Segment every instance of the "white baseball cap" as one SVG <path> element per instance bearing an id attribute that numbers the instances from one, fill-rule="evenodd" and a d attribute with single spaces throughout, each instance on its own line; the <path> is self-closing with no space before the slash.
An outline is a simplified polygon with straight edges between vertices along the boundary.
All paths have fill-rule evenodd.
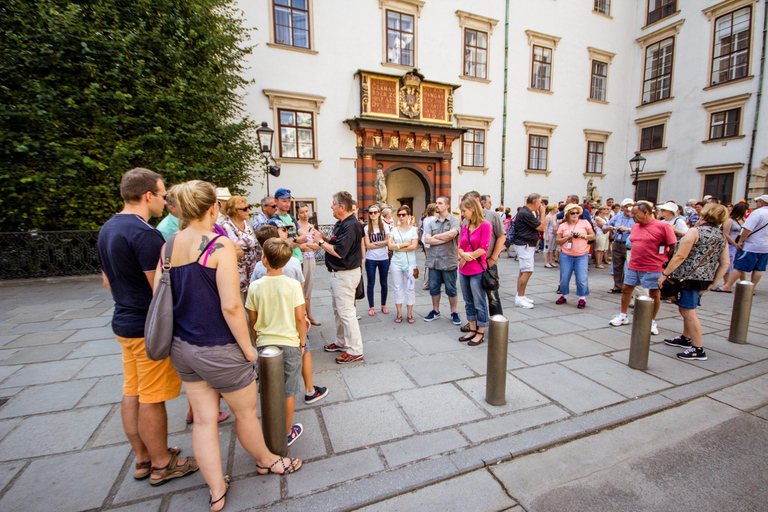
<path id="1" fill-rule="evenodd" d="M 671 211 L 669 212 L 677 213 L 678 211 L 678 207 L 675 203 L 671 202 L 668 202 L 664 204 L 657 207 L 661 210 Z"/>
<path id="2" fill-rule="evenodd" d="M 765 194 L 756 198 L 756 201 L 759 201 L 758 200 L 768 204 L 768 194 Z"/>
<path id="3" fill-rule="evenodd" d="M 633 200 L 629 198 L 624 198 L 626 199 L 622 200 L 621 205 L 623 207 L 629 205 L 634 205 L 634 201 Z"/>

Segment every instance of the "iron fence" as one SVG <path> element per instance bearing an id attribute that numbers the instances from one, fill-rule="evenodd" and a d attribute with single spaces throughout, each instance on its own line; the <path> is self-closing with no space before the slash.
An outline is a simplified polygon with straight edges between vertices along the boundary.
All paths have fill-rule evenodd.
<path id="1" fill-rule="evenodd" d="M 93 231 L 21 232 L 0 233 L 0 273 L 0 280 L 95 274 L 101 271 L 97 250 L 98 229 Z M 329 236 L 333 228 L 332 224 L 318 226 L 323 233 Z M 325 258 L 325 251 L 319 250 L 315 252 L 316 261 L 323 262 Z"/>

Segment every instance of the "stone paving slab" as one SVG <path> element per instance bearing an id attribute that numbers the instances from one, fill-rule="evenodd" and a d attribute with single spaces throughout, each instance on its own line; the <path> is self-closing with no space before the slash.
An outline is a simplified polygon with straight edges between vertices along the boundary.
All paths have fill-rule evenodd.
<path id="1" fill-rule="evenodd" d="M 582 357 L 605 353 L 606 349 L 606 345 L 593 341 L 583 337 L 579 334 L 573 333 L 559 335 L 546 337 L 541 341 L 552 347 L 573 357 Z"/>
<path id="2" fill-rule="evenodd" d="M 13 351 L 9 357 L 4 358 L 0 358 L 0 365 L 10 365 L 34 363 L 49 361 L 59 361 L 65 357 L 75 349 L 77 348 L 77 344 L 57 344 L 59 345 L 44 346 L 29 348 L 23 348 Z"/>
<path id="3" fill-rule="evenodd" d="M 531 408 L 548 403 L 548 399 L 510 374 L 506 376 L 505 398 L 506 405 L 491 405 L 486 400 L 486 377 L 480 377 L 458 381 L 456 384 L 478 403 L 482 407 L 489 413 L 493 415 L 497 415 L 524 409 Z"/>
<path id="4" fill-rule="evenodd" d="M 746 381 L 710 394 L 711 398 L 748 412 L 766 405 L 768 405 L 768 374 L 760 377 Z"/>
<path id="5" fill-rule="evenodd" d="M 361 398 L 416 387 L 398 364 L 393 362 L 385 362 L 377 364 L 367 364 L 354 367 L 343 367 L 340 372 L 353 398 Z"/>
<path id="6" fill-rule="evenodd" d="M 122 354 L 122 348 L 113 337 L 109 339 L 87 341 L 83 343 L 75 350 L 70 353 L 66 359 L 87 358 L 98 356 Z"/>
<path id="7" fill-rule="evenodd" d="M 4 378 L 2 374 L 3 369 L 13 369 L 19 371 L 14 371 L 13 375 L 5 380 L 1 380 L 0 388 L 36 385 L 69 380 L 73 377 L 91 361 L 87 359 L 80 359 L 78 360 L 69 360 L 48 362 L 15 367 L 0 367 L 0 379 Z"/>
<path id="8" fill-rule="evenodd" d="M 451 384 L 440 384 L 423 388 L 398 392 L 394 396 L 408 417 L 413 423 L 419 432 L 423 432 L 435 429 L 442 428 L 486 417 L 485 413 L 471 400 Z M 445 406 L 450 403 L 450 407 Z"/>
<path id="9" fill-rule="evenodd" d="M 628 365 L 620 363 L 611 358 L 600 355 L 586 358 L 562 362 L 563 365 L 629 398 L 640 396 L 670 387 L 670 383 L 639 371 L 631 369 Z"/>
<path id="10" fill-rule="evenodd" d="M 394 467 L 457 449 L 466 446 L 468 443 L 464 437 L 456 430 L 450 429 L 417 436 L 405 440 L 392 443 L 381 446 L 381 450 L 385 457 L 390 467 Z"/>
<path id="11" fill-rule="evenodd" d="M 473 444 L 492 439 L 502 437 L 518 431 L 564 419 L 570 415 L 562 409 L 553 405 L 546 406 L 522 411 L 482 421 L 464 425 L 460 428 Z"/>
<path id="12" fill-rule="evenodd" d="M 337 456 L 333 459 L 326 459 L 322 461 L 318 461 L 285 479 L 289 496 L 295 496 L 343 482 L 382 470 L 384 467 L 376 449 L 367 449 Z"/>
<path id="13" fill-rule="evenodd" d="M 14 340 L 6 344 L 4 348 L 23 348 L 44 345 L 53 345 L 59 343 L 72 335 L 76 331 L 46 331 L 30 334 L 26 334 L 22 336 L 16 336 Z"/>
<path id="14" fill-rule="evenodd" d="M 226 512 L 237 512 L 251 509 L 279 500 L 281 495 L 280 477 L 273 475 L 267 476 L 257 476 L 234 480 L 226 496 Z M 166 511 L 171 512 L 188 512 L 192 510 L 208 510 L 209 492 L 207 488 L 174 494 Z"/>
<path id="15" fill-rule="evenodd" d="M 0 411 L 0 418 L 6 418 L 72 409 L 80 400 L 96 383 L 98 379 L 84 379 L 75 381 L 37 386 L 26 389 L 10 400 Z"/>
<path id="16" fill-rule="evenodd" d="M 487 363 L 488 351 L 487 344 L 476 347 L 469 347 L 463 350 L 449 354 L 454 358 L 477 374 L 482 376 L 487 374 Z M 508 354 L 507 359 L 507 369 L 510 370 L 525 367 L 528 365 Z"/>
<path id="17" fill-rule="evenodd" d="M 537 340 L 527 340 L 508 344 L 508 353 L 517 359 L 529 365 L 537 365 L 570 359 L 569 355 Z"/>
<path id="18" fill-rule="evenodd" d="M 19 424 L 23 421 L 21 418 L 14 418 L 12 419 L 4 420 L 0 420 L 0 441 L 9 433 Z M 2 489 L 2 486 L 0 486 L 0 489 Z"/>
<path id="19" fill-rule="evenodd" d="M 77 378 L 99 377 L 109 375 L 123 375 L 122 355 L 109 355 L 107 356 L 94 357 L 77 375 Z"/>
<path id="20" fill-rule="evenodd" d="M 335 452 L 341 452 L 354 448 L 358 448 L 413 434 L 413 430 L 400 411 L 395 401 L 390 396 L 378 396 L 351 402 L 331 405 L 322 408 L 322 415 Z"/>
<path id="21" fill-rule="evenodd" d="M 401 363 L 402 367 L 416 384 L 421 387 L 473 377 L 474 373 L 458 361 L 447 354 L 435 354 L 435 355 L 416 357 Z"/>

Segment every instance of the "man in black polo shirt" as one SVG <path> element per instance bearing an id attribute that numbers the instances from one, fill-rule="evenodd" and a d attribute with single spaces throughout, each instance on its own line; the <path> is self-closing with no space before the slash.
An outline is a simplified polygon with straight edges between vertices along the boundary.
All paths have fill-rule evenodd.
<path id="1" fill-rule="evenodd" d="M 544 231 L 544 225 L 541 221 L 546 213 L 539 194 L 533 193 L 528 196 L 526 203 L 518 212 L 515 218 L 515 232 L 513 242 L 519 262 L 519 273 L 517 285 L 517 293 L 514 306 L 529 309 L 533 308 L 533 301 L 525 296 L 526 287 L 534 268 L 534 257 L 539 238 L 539 233 Z M 539 212 L 538 219 L 534 214 L 534 210 Z"/>
<path id="2" fill-rule="evenodd" d="M 312 229 L 313 240 L 321 240 L 320 247 L 326 251 L 325 264 L 330 273 L 330 280 L 332 303 L 337 331 L 335 342 L 324 346 L 325 350 L 331 352 L 338 351 L 345 352 L 335 360 L 338 364 L 345 364 L 363 360 L 363 345 L 355 307 L 355 292 L 361 277 L 362 255 L 361 244 L 364 233 L 363 227 L 353 213 L 353 199 L 347 191 L 340 191 L 333 196 L 332 207 L 333 215 L 337 220 L 329 240 L 320 230 Z"/>

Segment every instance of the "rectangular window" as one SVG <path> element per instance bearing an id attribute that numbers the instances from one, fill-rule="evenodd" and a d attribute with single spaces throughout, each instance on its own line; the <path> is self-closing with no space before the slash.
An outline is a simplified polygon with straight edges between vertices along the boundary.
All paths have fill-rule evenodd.
<path id="1" fill-rule="evenodd" d="M 484 130 L 476 129 L 470 129 L 463 134 L 462 153 L 462 162 L 463 166 L 478 167 L 484 167 Z"/>
<path id="2" fill-rule="evenodd" d="M 711 85 L 722 83 L 742 78 L 747 76 L 750 51 L 750 39 L 751 7 L 745 7 L 716 19 L 713 56 Z"/>
<path id="3" fill-rule="evenodd" d="M 550 84 L 552 60 L 552 49 L 534 45 L 533 50 L 532 77 L 531 89 L 550 90 Z"/>
<path id="4" fill-rule="evenodd" d="M 278 112 L 279 120 L 280 154 L 281 158 L 314 159 L 313 125 L 313 117 L 311 112 L 306 112 L 280 109 Z"/>
<path id="5" fill-rule="evenodd" d="M 414 66 L 414 16 L 393 11 L 387 10 L 387 62 L 407 66 Z"/>
<path id="6" fill-rule="evenodd" d="M 639 180 L 637 184 L 637 199 L 650 201 L 655 205 L 658 201 L 658 195 L 659 179 L 649 179 L 647 180 Z"/>
<path id="7" fill-rule="evenodd" d="M 730 203 L 732 199 L 733 179 L 735 174 L 731 173 L 725 173 L 721 174 L 708 174 L 705 176 L 704 195 L 709 195 L 720 200 L 725 203 Z"/>
<path id="8" fill-rule="evenodd" d="M 606 101 L 607 72 L 608 66 L 606 63 L 594 60 L 592 62 L 592 73 L 590 93 L 590 98 L 595 100 Z"/>
<path id="9" fill-rule="evenodd" d="M 466 28 L 465 30 L 464 45 L 464 76 L 487 79 L 487 33 Z"/>
<path id="10" fill-rule="evenodd" d="M 275 43 L 309 49 L 310 45 L 309 30 L 309 13 L 307 4 L 308 0 L 274 0 Z"/>
<path id="11" fill-rule="evenodd" d="M 645 65 L 642 103 L 645 104 L 668 98 L 671 93 L 672 65 L 674 46 L 674 37 L 671 37 L 650 45 L 646 49 Z"/>
<path id="12" fill-rule="evenodd" d="M 739 135 L 739 130 L 740 108 L 714 113 L 711 115 L 710 134 L 710 140 L 731 137 Z"/>
<path id="13" fill-rule="evenodd" d="M 595 0 L 594 5 L 594 10 L 602 14 L 610 15 L 610 0 Z"/>
<path id="14" fill-rule="evenodd" d="M 529 170 L 547 170 L 548 138 L 547 136 L 529 135 Z"/>
<path id="15" fill-rule="evenodd" d="M 648 0 L 648 8 L 647 25 L 666 17 L 676 12 L 676 0 Z"/>
<path id="16" fill-rule="evenodd" d="M 640 150 L 642 151 L 654 149 L 659 149 L 663 147 L 664 124 L 650 127 L 643 128 L 641 134 L 641 139 Z"/>
<path id="17" fill-rule="evenodd" d="M 586 170 L 587 173 L 602 173 L 603 168 L 604 142 L 589 141 L 588 144 L 587 165 Z"/>

